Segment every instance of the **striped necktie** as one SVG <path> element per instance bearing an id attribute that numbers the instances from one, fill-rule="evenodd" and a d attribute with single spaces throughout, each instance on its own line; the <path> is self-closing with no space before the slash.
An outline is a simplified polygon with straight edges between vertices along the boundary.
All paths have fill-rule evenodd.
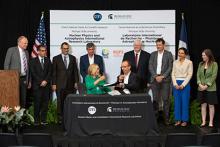
<path id="1" fill-rule="evenodd" d="M 22 53 L 22 59 L 24 70 L 25 73 L 27 73 L 27 68 L 28 64 L 27 66 L 27 60 L 26 55 L 24 50 Z"/>
<path id="2" fill-rule="evenodd" d="M 65 54 L 64 59 L 64 63 L 67 70 L 67 58 L 66 60 L 67 56 Z"/>

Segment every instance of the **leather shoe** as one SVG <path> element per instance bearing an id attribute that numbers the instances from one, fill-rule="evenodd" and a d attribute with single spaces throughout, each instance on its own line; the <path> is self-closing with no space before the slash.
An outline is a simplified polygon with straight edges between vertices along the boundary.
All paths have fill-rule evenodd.
<path id="1" fill-rule="evenodd" d="M 45 122 L 41 122 L 41 125 L 47 125 L 49 123 Z"/>
<path id="2" fill-rule="evenodd" d="M 213 128 L 215 127 L 211 124 L 209 124 L 209 128 Z"/>
<path id="3" fill-rule="evenodd" d="M 202 124 L 201 123 L 200 128 L 204 128 L 206 125 L 207 124 Z"/>

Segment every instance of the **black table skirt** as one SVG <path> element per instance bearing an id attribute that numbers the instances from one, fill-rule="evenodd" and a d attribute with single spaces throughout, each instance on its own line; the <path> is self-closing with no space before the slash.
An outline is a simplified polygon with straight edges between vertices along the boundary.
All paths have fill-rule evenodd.
<path id="1" fill-rule="evenodd" d="M 65 100 L 64 109 L 64 123 L 66 131 L 68 136 L 94 136 L 98 135 L 127 136 L 131 136 L 158 135 L 158 130 L 156 120 L 153 111 L 152 103 L 149 96 L 145 94 L 121 95 L 117 96 L 103 95 L 79 95 L 69 94 Z"/>

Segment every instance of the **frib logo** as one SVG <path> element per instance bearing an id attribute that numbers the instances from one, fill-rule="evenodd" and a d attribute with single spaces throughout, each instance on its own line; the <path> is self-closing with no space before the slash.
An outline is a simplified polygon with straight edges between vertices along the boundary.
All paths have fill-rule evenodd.
<path id="1" fill-rule="evenodd" d="M 118 50 L 113 50 L 113 56 L 116 57 L 122 57 L 124 53 L 125 52 L 121 49 L 116 49 Z"/>
<path id="2" fill-rule="evenodd" d="M 102 19 L 102 15 L 99 13 L 95 13 L 93 16 L 94 20 L 96 21 L 100 21 Z"/>
<path id="3" fill-rule="evenodd" d="M 109 54 L 109 49 L 102 49 L 102 55 L 104 58 L 108 58 Z"/>
<path id="4" fill-rule="evenodd" d="M 89 114 L 93 115 L 94 114 L 96 113 L 96 108 L 94 106 L 90 106 L 88 109 Z"/>

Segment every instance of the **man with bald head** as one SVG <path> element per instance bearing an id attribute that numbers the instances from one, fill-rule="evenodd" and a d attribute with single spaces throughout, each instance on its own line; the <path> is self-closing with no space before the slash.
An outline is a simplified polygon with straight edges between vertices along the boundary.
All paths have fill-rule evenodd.
<path id="1" fill-rule="evenodd" d="M 123 62 L 122 60 L 121 67 L 122 71 L 124 72 L 117 77 L 117 81 L 115 85 L 115 89 L 120 91 L 121 92 L 126 89 L 129 90 L 129 93 L 139 93 L 139 87 L 140 83 L 139 79 L 135 73 L 131 72 L 131 66 L 128 60 L 124 60 Z"/>
<path id="2" fill-rule="evenodd" d="M 150 77 L 148 68 L 148 64 L 150 56 L 150 54 L 142 49 L 143 47 L 142 41 L 141 39 L 138 39 L 134 40 L 134 45 L 133 43 L 134 50 L 127 52 L 124 54 L 123 61 L 128 60 L 131 66 L 131 71 L 134 73 L 136 73 L 140 80 L 140 93 L 141 91 L 144 92 L 147 88 L 147 84 L 149 83 Z M 122 71 L 121 72 L 122 74 Z"/>
<path id="3" fill-rule="evenodd" d="M 21 107 L 25 107 L 26 103 L 26 93 L 28 85 L 29 67 L 28 68 L 29 62 L 29 54 L 27 50 L 26 51 L 28 44 L 28 39 L 24 36 L 20 36 L 17 40 L 17 46 L 13 47 L 10 47 L 7 51 L 6 58 L 5 56 L 4 69 L 7 70 L 16 70 L 19 72 L 20 78 L 20 105 Z"/>

